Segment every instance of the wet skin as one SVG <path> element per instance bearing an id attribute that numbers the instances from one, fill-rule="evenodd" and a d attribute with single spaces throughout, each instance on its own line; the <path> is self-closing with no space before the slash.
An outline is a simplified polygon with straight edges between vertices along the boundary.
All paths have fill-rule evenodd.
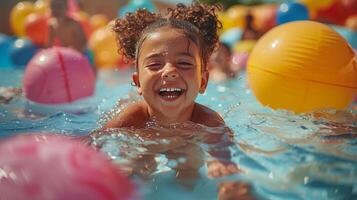
<path id="1" fill-rule="evenodd" d="M 215 127 L 224 125 L 223 119 L 214 111 L 202 105 L 195 103 L 195 99 L 199 93 L 203 93 L 206 89 L 208 78 L 208 72 L 202 70 L 200 50 L 195 41 L 190 40 L 178 29 L 174 29 L 170 27 L 164 27 L 148 35 L 144 41 L 138 54 L 137 68 L 137 72 L 133 74 L 133 80 L 137 86 L 138 93 L 143 96 L 144 100 L 130 105 L 114 119 L 106 124 L 105 128 L 113 128 L 128 127 L 143 128 L 148 121 L 153 120 L 158 124 L 177 123 L 185 122 L 189 121 L 199 123 L 211 127 Z M 178 91 L 166 91 L 164 90 L 180 90 Z"/>
<path id="2" fill-rule="evenodd" d="M 155 117 L 159 121 L 165 123 L 175 123 L 179 122 L 190 121 L 192 113 L 194 109 L 194 101 L 199 92 L 203 93 L 206 87 L 208 78 L 208 74 L 201 71 L 200 50 L 196 44 L 185 36 L 180 30 L 164 27 L 157 32 L 149 34 L 142 45 L 139 53 L 139 57 L 137 65 L 138 73 L 133 74 L 133 79 L 138 87 L 138 91 L 143 97 L 148 106 L 148 112 L 151 117 Z M 175 89 L 180 90 L 177 92 L 159 92 L 165 89 Z"/>
<path id="3" fill-rule="evenodd" d="M 163 27 L 147 35 L 140 48 L 136 65 L 137 72 L 133 74 L 133 80 L 136 84 L 139 95 L 142 95 L 144 100 L 130 104 L 121 112 L 104 126 L 103 129 L 112 128 L 124 128 L 145 129 L 149 122 L 154 121 L 157 125 L 162 126 L 175 123 L 195 123 L 210 127 L 221 127 L 226 125 L 218 113 L 206 107 L 195 102 L 198 93 L 203 93 L 206 89 L 209 73 L 203 69 L 200 51 L 201 51 L 196 41 L 190 40 L 181 30 L 170 27 Z M 184 140 L 179 149 L 173 147 L 164 152 L 169 159 L 175 159 L 179 157 L 183 157 L 187 158 L 188 162 L 184 164 L 179 164 L 176 168 L 178 179 L 189 180 L 188 182 L 184 181 L 184 185 L 191 187 L 194 181 L 199 175 L 198 170 L 203 164 L 202 149 L 197 144 Z M 142 176 L 146 176 L 155 170 L 154 155 L 145 155 L 133 160 L 133 172 Z M 208 167 L 215 170 L 209 170 L 209 176 L 214 177 L 227 175 L 237 172 L 238 168 L 235 164 L 230 162 L 224 163 L 217 160 L 212 162 L 208 163 Z M 210 139 L 203 142 L 212 143 L 220 142 L 219 138 L 228 132 L 222 132 L 222 134 L 212 135 Z M 153 131 L 154 132 L 146 134 L 150 139 L 155 138 L 157 132 Z M 214 157 L 223 152 L 208 152 Z M 172 129 L 169 134 L 175 134 L 175 129 Z M 222 154 L 229 154 L 228 150 Z"/>
<path id="4" fill-rule="evenodd" d="M 51 13 L 52 17 L 49 21 L 49 36 L 48 41 L 46 46 L 51 47 L 56 44 L 56 39 L 60 41 L 60 46 L 72 48 L 78 51 L 84 53 L 86 46 L 86 37 L 83 29 L 81 25 L 76 21 L 70 17 L 67 16 L 67 3 L 63 0 L 52 0 L 50 5 L 51 7 Z"/>

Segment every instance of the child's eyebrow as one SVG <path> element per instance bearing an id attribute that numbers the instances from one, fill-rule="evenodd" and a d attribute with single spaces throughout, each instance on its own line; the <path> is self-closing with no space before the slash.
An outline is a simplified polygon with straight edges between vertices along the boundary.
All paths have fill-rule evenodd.
<path id="1" fill-rule="evenodd" d="M 148 56 L 144 58 L 147 59 L 158 57 L 161 57 L 165 55 L 165 53 L 153 53 Z"/>
<path id="2" fill-rule="evenodd" d="M 145 59 L 149 59 L 159 57 L 161 57 L 166 56 L 164 55 L 168 53 L 164 52 L 162 53 L 153 53 L 149 55 L 146 57 L 145 58 Z M 187 52 L 180 52 L 176 55 L 179 56 L 187 56 L 193 58 L 193 55 L 191 53 Z"/>
<path id="3" fill-rule="evenodd" d="M 193 59 L 193 55 L 191 53 L 187 52 L 181 52 L 177 55 L 181 56 L 185 56 L 192 57 Z"/>

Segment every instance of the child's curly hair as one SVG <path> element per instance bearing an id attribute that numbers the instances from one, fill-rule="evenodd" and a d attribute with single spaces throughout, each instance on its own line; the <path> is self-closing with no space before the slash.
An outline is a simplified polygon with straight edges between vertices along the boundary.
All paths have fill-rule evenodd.
<path id="1" fill-rule="evenodd" d="M 220 7 L 207 5 L 198 3 L 194 3 L 190 6 L 186 6 L 183 4 L 177 4 L 175 8 L 169 8 L 168 11 L 167 16 L 164 17 L 158 14 L 152 13 L 144 9 L 140 9 L 133 13 L 126 14 L 125 18 L 116 18 L 113 30 L 116 34 L 116 38 L 119 49 L 119 53 L 125 56 L 129 60 L 133 61 L 138 59 L 137 57 L 141 46 L 148 34 L 151 33 L 157 29 L 165 26 L 169 26 L 180 29 L 193 41 L 197 43 L 201 50 L 202 62 L 205 70 L 206 66 L 209 57 L 216 47 L 218 40 L 217 30 L 222 27 L 222 23 L 218 20 L 215 12 Z"/>

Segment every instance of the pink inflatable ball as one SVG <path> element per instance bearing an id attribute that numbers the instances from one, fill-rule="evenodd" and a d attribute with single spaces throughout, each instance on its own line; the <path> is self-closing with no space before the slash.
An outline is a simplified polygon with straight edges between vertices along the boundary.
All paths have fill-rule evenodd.
<path id="1" fill-rule="evenodd" d="M 92 148 L 82 144 L 72 138 L 54 135 L 36 135 L 24 135 L 11 138 L 0 142 L 0 199 L 13 200 L 108 200 L 122 200 L 131 199 L 134 195 L 134 188 L 132 183 L 124 176 L 120 172 L 117 166 L 110 162 L 107 157 L 96 151 Z"/>
<path id="2" fill-rule="evenodd" d="M 89 97 L 93 95 L 95 88 L 95 74 L 87 58 L 80 53 L 70 48 L 58 47 L 54 47 L 42 51 L 36 54 L 31 60 L 27 66 L 24 74 L 23 87 L 24 92 L 27 99 L 37 103 L 48 104 L 66 104 L 82 98 Z"/>
<path id="3" fill-rule="evenodd" d="M 237 71 L 246 69 L 247 62 L 249 57 L 249 53 L 245 52 L 241 53 L 234 53 L 234 55 L 232 57 L 233 68 L 234 68 L 233 70 Z"/>

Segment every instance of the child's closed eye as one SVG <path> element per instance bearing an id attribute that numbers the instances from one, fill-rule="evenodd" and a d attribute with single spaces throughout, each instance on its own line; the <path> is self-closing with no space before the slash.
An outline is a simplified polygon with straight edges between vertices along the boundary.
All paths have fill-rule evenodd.
<path id="1" fill-rule="evenodd" d="M 181 68 L 185 69 L 189 69 L 193 67 L 195 65 L 191 62 L 187 61 L 180 61 L 176 64 Z"/>
<path id="2" fill-rule="evenodd" d="M 149 68 L 151 70 L 159 70 L 162 66 L 163 65 L 159 62 L 152 62 L 154 63 L 150 63 L 146 65 L 146 68 Z"/>

